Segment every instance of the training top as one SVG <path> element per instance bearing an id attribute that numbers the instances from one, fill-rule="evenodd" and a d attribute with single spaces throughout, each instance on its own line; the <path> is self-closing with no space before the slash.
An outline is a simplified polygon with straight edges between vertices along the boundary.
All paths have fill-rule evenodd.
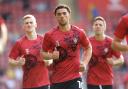
<path id="1" fill-rule="evenodd" d="M 121 54 L 122 53 L 112 50 L 111 46 L 112 40 L 111 38 L 106 36 L 106 38 L 102 41 L 98 41 L 94 38 L 96 37 L 91 37 L 89 38 L 92 45 L 92 55 L 91 59 L 89 63 L 89 66 L 87 76 L 87 84 L 98 85 L 112 85 L 113 81 L 113 78 L 112 65 L 108 64 L 107 62 L 107 58 L 111 58 L 113 56 L 117 58 L 119 58 Z"/>
<path id="2" fill-rule="evenodd" d="M 58 28 L 60 27 L 56 27 L 51 30 L 45 34 L 43 43 L 43 47 L 42 47 L 44 51 L 49 52 L 53 52 L 54 50 L 58 50 L 60 55 L 59 58 L 59 59 L 54 60 L 53 64 L 51 65 L 52 73 L 50 77 L 51 83 L 58 83 L 63 82 L 74 79 L 80 77 L 79 71 L 80 63 L 80 47 L 82 46 L 86 49 L 88 47 L 89 43 L 89 41 L 85 34 L 83 30 L 77 27 L 72 25 L 70 31 L 64 32 L 63 32 Z"/>
<path id="3" fill-rule="evenodd" d="M 25 65 L 23 67 L 23 88 L 29 88 L 38 87 L 42 86 L 47 85 L 49 84 L 48 71 L 47 67 L 45 66 L 45 62 L 44 64 L 42 57 L 41 59 L 40 50 L 41 48 L 42 50 L 42 43 L 43 37 L 39 35 L 38 35 L 36 40 L 28 40 L 26 36 L 21 37 L 14 45 L 9 55 L 9 57 L 16 60 L 17 58 L 18 57 L 23 56 L 25 59 Z"/>

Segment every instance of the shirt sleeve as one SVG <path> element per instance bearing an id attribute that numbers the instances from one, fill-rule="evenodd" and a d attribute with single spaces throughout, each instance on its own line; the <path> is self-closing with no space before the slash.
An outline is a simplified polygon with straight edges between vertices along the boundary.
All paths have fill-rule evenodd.
<path id="1" fill-rule="evenodd" d="M 114 33 L 115 36 L 121 39 L 123 39 L 125 36 L 127 32 L 127 28 L 128 29 L 125 22 L 125 18 L 122 17 L 119 22 Z"/>
<path id="2" fill-rule="evenodd" d="M 107 57 L 112 57 L 113 56 L 117 58 L 119 58 L 121 56 L 121 52 L 119 51 L 113 50 L 111 46 L 113 40 L 111 39 L 113 38 L 110 38 L 105 42 L 110 44 L 108 45 L 109 51 Z"/>
<path id="3" fill-rule="evenodd" d="M 54 50 L 53 47 L 54 49 L 52 39 L 50 35 L 51 34 L 46 33 L 44 36 L 42 47 L 43 50 L 47 52 L 47 51 L 51 51 Z"/>
<path id="4" fill-rule="evenodd" d="M 17 57 L 22 55 L 19 54 L 21 54 L 20 51 L 21 53 L 20 49 L 20 45 L 18 41 L 17 41 L 12 48 L 9 54 L 9 57 L 16 60 Z"/>
<path id="5" fill-rule="evenodd" d="M 87 48 L 90 42 L 84 31 L 82 29 L 80 36 L 80 42 L 82 46 L 82 47 Z"/>

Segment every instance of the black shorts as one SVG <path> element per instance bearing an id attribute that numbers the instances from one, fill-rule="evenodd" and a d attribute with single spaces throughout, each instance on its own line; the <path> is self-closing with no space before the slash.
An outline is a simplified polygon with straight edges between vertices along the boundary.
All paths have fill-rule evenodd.
<path id="1" fill-rule="evenodd" d="M 45 86 L 38 87 L 32 88 L 22 88 L 25 89 L 49 89 L 49 85 L 47 85 Z"/>
<path id="2" fill-rule="evenodd" d="M 112 89 L 112 85 L 93 85 L 87 84 L 87 89 Z"/>
<path id="3" fill-rule="evenodd" d="M 80 78 L 75 78 L 77 79 L 70 80 L 65 82 L 53 84 L 50 86 L 50 89 L 82 89 L 82 79 Z"/>

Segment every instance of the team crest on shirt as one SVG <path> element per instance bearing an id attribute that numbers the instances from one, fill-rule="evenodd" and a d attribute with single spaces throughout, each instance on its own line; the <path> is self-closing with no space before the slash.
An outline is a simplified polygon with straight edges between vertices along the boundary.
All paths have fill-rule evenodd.
<path id="1" fill-rule="evenodd" d="M 79 33 L 78 33 L 74 31 L 74 34 L 71 35 L 67 35 L 64 40 L 66 43 L 68 47 L 68 51 L 69 50 L 73 52 L 76 51 L 78 43 L 79 43 Z"/>

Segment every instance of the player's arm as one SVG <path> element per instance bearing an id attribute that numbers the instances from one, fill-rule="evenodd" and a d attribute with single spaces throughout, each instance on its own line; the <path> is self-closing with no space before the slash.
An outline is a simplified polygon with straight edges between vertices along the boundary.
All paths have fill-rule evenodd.
<path id="1" fill-rule="evenodd" d="M 87 66 L 91 58 L 92 54 L 92 47 L 90 43 L 89 44 L 87 48 L 84 48 L 84 50 L 83 61 L 85 65 L 86 66 Z"/>
<path id="2" fill-rule="evenodd" d="M 121 43 L 122 41 L 123 40 L 117 37 L 115 37 L 112 43 L 112 47 L 114 50 L 121 51 L 128 51 L 128 45 L 125 45 Z"/>
<path id="3" fill-rule="evenodd" d="M 7 39 L 7 28 L 5 24 L 3 22 L 0 27 L 1 31 L 0 46 L 0 55 L 2 53 L 5 45 L 6 45 Z"/>
<path id="4" fill-rule="evenodd" d="M 21 57 L 17 57 L 17 59 L 16 60 L 12 58 L 9 58 L 9 62 L 8 60 L 10 66 L 21 66 L 25 64 L 25 59 L 22 55 Z"/>
<path id="5" fill-rule="evenodd" d="M 107 62 L 112 65 L 115 66 L 122 65 L 124 63 L 124 59 L 123 55 L 119 55 L 121 56 L 118 58 L 117 57 L 107 58 Z"/>
<path id="6" fill-rule="evenodd" d="M 2 35 L 1 39 L 2 43 L 2 45 L 5 45 L 7 41 L 7 28 L 4 22 L 3 24 L 2 22 L 1 27 L 1 34 L 2 32 L 1 36 Z"/>
<path id="7" fill-rule="evenodd" d="M 53 40 L 51 36 L 51 34 L 47 33 L 44 35 L 44 37 L 42 45 L 41 54 L 44 59 L 47 60 L 54 59 L 52 60 L 57 59 L 59 59 L 59 51 L 55 50 L 53 45 L 50 44 L 53 44 Z M 54 48 L 54 52 L 53 50 Z M 49 50 L 50 50 L 50 51 L 49 52 Z"/>
<path id="8" fill-rule="evenodd" d="M 79 72 L 81 72 L 85 71 L 90 60 L 92 55 L 92 47 L 90 43 L 89 43 L 88 47 L 84 48 L 83 56 L 82 63 L 81 63 Z"/>
<path id="9" fill-rule="evenodd" d="M 41 51 L 41 54 L 43 58 L 43 60 L 46 66 L 50 66 L 53 62 L 53 60 L 59 59 L 59 52 L 57 51 L 53 51 L 53 53 Z"/>
<path id="10" fill-rule="evenodd" d="M 42 51 L 41 52 L 41 53 L 44 59 L 47 60 L 53 59 L 54 60 L 59 59 L 59 51 L 48 52 Z"/>

